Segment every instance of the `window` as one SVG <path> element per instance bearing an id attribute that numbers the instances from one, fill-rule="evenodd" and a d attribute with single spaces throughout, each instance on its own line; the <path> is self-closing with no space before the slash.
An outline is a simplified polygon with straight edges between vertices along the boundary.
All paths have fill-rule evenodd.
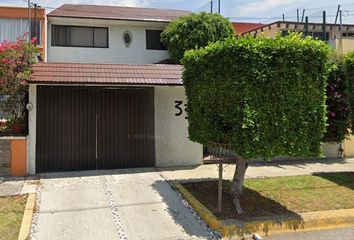
<path id="1" fill-rule="evenodd" d="M 123 34 L 123 41 L 126 47 L 129 47 L 132 42 L 132 35 L 129 31 L 125 31 Z"/>
<path id="2" fill-rule="evenodd" d="M 162 30 L 146 30 L 146 49 L 151 50 L 165 50 L 167 49 L 166 46 L 164 46 L 160 39 L 160 35 L 162 32 Z"/>
<path id="3" fill-rule="evenodd" d="M 104 48 L 108 48 L 108 28 L 94 27 L 70 26 L 52 25 L 52 46 L 56 46 L 79 47 L 87 47 Z"/>
<path id="4" fill-rule="evenodd" d="M 32 20 L 31 23 L 31 39 L 35 37 L 36 37 L 36 43 L 37 45 L 41 45 L 41 24 L 39 20 Z"/>

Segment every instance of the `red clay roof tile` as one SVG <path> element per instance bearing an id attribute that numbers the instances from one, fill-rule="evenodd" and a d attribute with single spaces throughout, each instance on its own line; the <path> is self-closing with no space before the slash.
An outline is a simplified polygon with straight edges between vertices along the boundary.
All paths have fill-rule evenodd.
<path id="1" fill-rule="evenodd" d="M 182 85 L 182 74 L 183 68 L 181 65 L 161 64 L 148 64 L 144 65 L 122 64 L 93 64 L 71 63 L 47 63 L 34 64 L 33 72 L 30 83 L 49 84 L 100 84 L 118 84 L 123 85 L 127 84 L 144 85 Z"/>
<path id="2" fill-rule="evenodd" d="M 169 22 L 174 19 L 187 15 L 192 13 L 190 11 L 178 10 L 166 9 L 144 8 L 123 7 L 111 6 L 90 5 L 70 4 L 65 4 L 46 15 L 49 17 L 62 17 L 85 18 L 103 19 L 122 20 L 142 21 L 165 22 Z"/>
<path id="3" fill-rule="evenodd" d="M 239 35 L 245 32 L 247 32 L 261 27 L 265 26 L 265 24 L 257 23 L 252 23 L 238 22 L 234 22 L 232 23 L 235 31 L 237 35 Z"/>

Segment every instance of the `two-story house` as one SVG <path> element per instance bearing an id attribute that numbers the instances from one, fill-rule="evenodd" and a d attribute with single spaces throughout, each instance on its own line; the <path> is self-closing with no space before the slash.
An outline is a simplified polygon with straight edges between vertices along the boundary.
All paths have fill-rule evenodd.
<path id="1" fill-rule="evenodd" d="M 47 15 L 48 27 L 47 55 L 48 62 L 35 65 L 29 92 L 29 127 L 27 173 L 32 174 L 40 172 L 139 167 L 196 165 L 202 163 L 202 146 L 188 140 L 188 123 L 185 112 L 186 98 L 182 82 L 182 65 L 162 64 L 169 61 L 169 53 L 160 41 L 160 33 L 171 20 L 191 13 L 187 11 L 159 9 L 82 5 L 69 5 L 65 4 Z"/>

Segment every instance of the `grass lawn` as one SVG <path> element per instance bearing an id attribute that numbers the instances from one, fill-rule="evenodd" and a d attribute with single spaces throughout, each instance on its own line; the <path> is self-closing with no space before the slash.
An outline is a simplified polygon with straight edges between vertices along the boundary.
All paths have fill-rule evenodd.
<path id="1" fill-rule="evenodd" d="M 25 206 L 26 205 L 27 195 L 22 196 L 4 197 L 0 197 L 0 240 L 8 240 L 17 239 L 19 233 Z"/>
<path id="2" fill-rule="evenodd" d="M 228 193 L 231 183 L 230 181 L 224 181 L 223 202 L 223 210 L 221 216 L 217 212 L 217 182 L 215 181 L 188 183 L 182 185 L 189 191 L 212 212 L 221 219 L 226 219 L 237 218 L 243 220 L 249 220 L 256 217 L 299 213 L 313 211 L 318 211 L 338 209 L 354 208 L 354 172 L 343 172 L 341 173 L 323 173 L 310 176 L 302 176 L 280 177 L 249 179 L 245 179 L 245 184 L 244 193 L 241 199 L 241 205 L 244 211 L 242 215 L 237 214 L 232 203 L 232 196 Z"/>

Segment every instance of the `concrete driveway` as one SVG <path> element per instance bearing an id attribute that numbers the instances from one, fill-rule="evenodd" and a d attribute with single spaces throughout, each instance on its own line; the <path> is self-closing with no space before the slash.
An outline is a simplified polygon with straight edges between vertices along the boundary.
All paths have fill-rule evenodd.
<path id="1" fill-rule="evenodd" d="M 39 209 L 34 219 L 31 235 L 32 239 L 47 240 L 83 239 L 87 240 L 92 239 L 98 240 L 125 239 L 208 239 L 208 233 L 198 222 L 188 208 L 184 207 L 176 193 L 155 169 L 140 169 L 136 170 L 92 171 L 85 172 L 48 174 L 41 175 L 38 197 Z"/>

